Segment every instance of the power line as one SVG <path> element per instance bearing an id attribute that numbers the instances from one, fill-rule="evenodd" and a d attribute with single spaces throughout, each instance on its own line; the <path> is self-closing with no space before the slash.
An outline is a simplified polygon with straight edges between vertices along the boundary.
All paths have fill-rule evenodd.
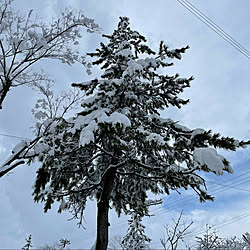
<path id="1" fill-rule="evenodd" d="M 211 225 L 211 229 L 217 229 L 224 226 L 235 223 L 236 222 L 245 218 L 249 217 L 250 215 L 250 211 L 249 211 L 245 213 L 240 215 L 235 216 L 227 220 L 212 226 Z M 203 234 L 207 231 L 206 230 L 202 230 L 197 233 L 194 232 L 188 235 L 187 234 L 187 238 L 193 237 L 198 235 Z M 152 243 L 151 245 L 161 244 L 157 242 L 158 243 Z"/>
<path id="2" fill-rule="evenodd" d="M 249 59 L 250 59 L 250 53 L 241 45 L 227 33 L 210 19 L 189 2 L 185 0 L 176 0 L 181 4 L 190 12 L 200 20 L 211 29 L 216 33 L 223 39 L 230 44 L 244 55 Z"/>
<path id="3" fill-rule="evenodd" d="M 193 202 L 196 198 L 196 194 L 192 194 L 194 195 L 190 195 L 180 200 L 186 200 L 188 201 L 180 202 L 178 200 L 177 204 L 171 205 L 167 207 L 160 209 L 160 211 L 156 214 L 157 216 L 163 214 L 167 212 L 167 210 L 173 210 L 177 209 L 181 206 L 182 207 L 192 204 Z M 223 188 L 225 187 L 214 189 L 212 195 L 213 195 L 227 191 L 228 189 L 235 188 L 235 187 L 230 186 L 230 188 Z M 249 182 L 249 178 L 248 176 L 248 180 L 243 183 Z M 176 203 L 174 202 L 173 202 L 169 204 Z M 241 185 L 242 183 L 241 183 L 237 185 Z M 147 217 L 146 219 L 148 219 Z"/>
<path id="4" fill-rule="evenodd" d="M 177 201 L 170 202 L 167 207 L 162 207 L 152 210 L 151 213 L 156 212 L 155 215 L 156 216 L 166 213 L 168 211 L 170 211 L 182 206 L 182 207 L 188 205 L 193 202 L 193 201 L 196 197 L 196 194 L 192 194 L 185 197 L 176 202 Z M 226 187 L 218 187 L 216 188 L 217 183 L 208 189 L 215 188 L 215 190 L 210 190 L 214 192 L 213 194 L 217 194 L 228 190 L 232 188 L 234 188 L 239 189 L 236 186 L 249 182 L 249 176 L 246 176 L 246 174 L 250 173 L 250 171 L 247 171 L 242 174 L 228 180 L 224 181 L 224 183 L 229 182 L 231 182 L 231 184 L 235 184 L 235 186 Z M 127 224 L 127 220 L 126 220 L 114 224 L 110 229 L 110 232 L 114 231 L 121 227 L 121 226 L 125 226 Z M 79 240 L 80 238 L 84 240 L 90 238 L 94 238 L 95 236 L 93 232 L 82 235 L 72 238 L 73 239 L 77 239 Z M 144 219 L 144 221 L 150 218 L 148 217 Z M 243 176 L 245 176 L 243 178 L 239 178 Z M 195 198 L 191 200 L 190 199 L 190 198 Z M 181 201 L 186 200 L 183 202 Z M 243 183 L 241 182 L 244 181 Z"/>
<path id="5" fill-rule="evenodd" d="M 176 202 L 176 201 L 170 202 L 168 207 L 162 207 L 151 211 L 151 213 L 156 211 L 158 212 L 154 215 L 157 216 L 165 213 L 168 211 L 170 211 L 182 206 L 182 207 L 188 205 L 193 202 L 194 199 L 190 200 L 190 198 L 195 198 L 196 196 L 197 195 L 193 194 L 185 197 L 184 197 L 178 201 L 177 201 L 177 205 Z M 250 172 L 250 171 L 247 171 L 247 172 L 229 180 L 225 181 L 226 182 L 234 180 L 232 183 L 235 183 L 240 182 L 243 180 L 247 179 L 244 183 L 247 182 L 249 182 L 249 176 L 245 176 L 246 174 Z M 122 221 L 117 223 L 110 228 L 110 232 L 117 230 L 117 228 L 121 228 L 119 227 L 124 226 L 127 224 L 127 219 L 126 221 Z M 85 239 L 92 238 L 96 236 L 92 233 L 88 233 L 88 234 L 83 235 L 73 238 L 74 239 L 78 239 L 80 238 L 84 240 Z M 237 187 L 230 186 L 229 188 L 217 188 L 214 190 L 212 191 L 216 191 L 214 194 L 220 193 L 232 188 L 233 188 Z M 240 179 L 240 180 L 235 181 L 235 180 L 244 175 L 245 177 Z M 144 219 L 144 221 L 150 218 L 148 217 Z M 181 202 L 179 202 L 184 200 L 188 200 L 187 201 Z M 243 183 L 239 183 L 241 184 L 236 184 L 238 185 L 243 184 Z M 212 188 L 216 186 L 214 185 L 213 185 Z"/>
<path id="6" fill-rule="evenodd" d="M 249 176 L 246 176 L 246 174 L 250 173 L 250 171 L 247 171 L 243 174 L 242 174 L 230 179 L 231 180 L 224 181 L 224 183 L 229 182 L 231 182 L 231 184 L 235 184 L 235 186 L 229 185 L 223 185 L 223 187 L 216 187 L 216 185 L 221 185 L 217 183 L 211 187 L 208 189 L 215 188 L 215 190 L 210 190 L 214 192 L 213 194 L 217 194 L 228 190 L 232 188 L 237 189 L 243 191 L 242 189 L 236 187 L 236 186 L 249 182 Z M 162 207 L 152 210 L 151 213 L 156 212 L 154 216 L 158 216 L 167 212 L 175 209 L 181 206 L 186 206 L 192 203 L 194 199 L 195 199 L 197 195 L 196 194 L 192 194 L 185 197 L 184 197 L 178 201 L 173 201 L 168 204 L 168 207 Z M 95 233 L 91 232 L 84 235 L 77 236 L 73 238 L 71 238 L 71 240 L 76 239 L 77 241 L 81 239 L 82 240 L 84 240 L 95 237 Z M 110 229 L 110 232 L 114 231 L 123 226 L 127 225 L 127 220 L 126 220 L 114 224 Z M 148 217 L 144 219 L 144 221 L 149 219 L 151 217 Z M 243 176 L 245 176 L 243 178 L 239 178 Z M 194 198 L 191 201 L 190 198 Z M 248 193 L 250 191 L 248 190 L 247 190 Z M 243 183 L 241 182 L 244 181 Z M 245 189 L 243 190 L 246 191 Z M 185 200 L 184 202 L 182 201 Z"/>
<path id="7" fill-rule="evenodd" d="M 231 182 L 231 184 L 235 184 L 235 186 L 231 186 L 228 188 L 216 187 L 217 183 L 214 185 L 208 188 L 210 191 L 211 193 L 212 191 L 214 196 L 215 194 L 229 190 L 231 188 L 236 188 L 237 190 L 236 185 L 241 185 L 245 183 L 249 182 L 249 176 L 246 176 L 246 174 L 250 173 L 250 171 L 248 171 L 243 174 L 239 175 L 238 176 L 225 181 L 224 182 L 224 183 Z M 170 209 L 174 209 L 180 205 L 179 201 L 183 201 L 184 200 L 188 200 L 187 202 L 185 201 L 182 204 L 186 205 L 192 202 L 191 200 L 190 202 L 190 198 L 196 198 L 197 195 L 196 194 L 193 194 L 189 195 L 180 199 L 175 206 L 176 207 L 173 207 L 172 203 L 176 203 L 176 201 L 175 201 L 168 203 L 168 206 L 170 205 L 170 207 L 165 207 L 158 208 L 152 211 L 152 212 L 156 212 L 158 210 L 163 211 L 161 210 Z M 245 177 L 241 178 L 239 178 L 243 176 Z M 244 181 L 243 183 L 241 182 Z M 238 179 L 240 180 L 237 180 Z"/>
<path id="8" fill-rule="evenodd" d="M 241 191 L 249 192 L 250 194 L 250 190 L 241 188 L 234 187 L 230 185 L 226 185 L 217 183 L 210 181 L 206 181 L 209 183 L 213 183 L 213 184 L 225 187 L 227 187 L 240 190 Z M 249 183 L 249 177 L 246 182 L 243 183 Z"/>
<path id="9" fill-rule="evenodd" d="M 170 204 L 170 207 L 166 207 L 159 210 L 162 210 L 156 214 L 159 215 L 166 213 L 166 210 L 174 210 L 180 207 L 181 205 L 182 207 L 185 206 L 190 205 L 196 198 L 196 194 L 192 194 L 192 195 L 187 196 L 181 199 L 182 200 L 188 200 L 183 202 L 185 203 L 179 202 L 176 203 L 178 204 L 171 205 L 172 204 L 176 202 L 171 202 Z M 212 195 L 215 195 L 226 191 L 232 188 L 234 188 L 239 189 L 234 186 L 230 186 L 230 188 L 218 187 L 216 188 L 215 184 L 212 188 L 215 187 L 215 190 L 212 190 L 210 191 Z M 242 184 L 244 183 L 248 183 L 249 181 L 249 177 L 248 177 L 244 178 L 243 178 L 235 182 L 240 182 L 245 179 L 247 178 L 248 179 L 242 183 L 238 183 L 237 186 Z"/>
<path id="10" fill-rule="evenodd" d="M 4 136 L 7 137 L 20 139 L 25 140 L 29 139 L 27 138 L 21 137 L 19 136 L 6 134 L 0 133 L 0 136 Z"/>
<path id="11" fill-rule="evenodd" d="M 234 223 L 240 220 L 249 216 L 250 216 L 250 211 L 249 211 L 245 213 L 240 215 L 235 216 L 229 219 L 215 225 L 212 225 L 211 228 L 216 229 L 217 229 L 224 226 Z M 196 235 L 201 235 L 199 234 L 205 233 L 206 230 L 203 230 L 199 232 L 194 234 L 190 234 L 189 237 Z"/>
<path id="12" fill-rule="evenodd" d="M 183 1 L 188 5 L 190 6 L 192 10 L 193 10 L 200 16 L 205 20 L 217 30 L 226 37 L 237 46 L 245 52 L 249 56 L 250 56 L 250 52 L 226 32 L 218 25 L 211 20 L 210 18 L 200 11 L 200 10 L 187 0 L 180 0 Z"/>
<path id="13" fill-rule="evenodd" d="M 213 195 L 224 192 L 230 189 L 235 189 L 243 191 L 249 192 L 249 190 L 240 188 L 237 188 L 237 186 L 247 183 L 249 183 L 249 176 L 246 175 L 250 173 L 250 170 L 223 182 L 224 183 L 228 183 L 229 181 L 231 185 L 229 185 L 219 184 L 214 182 L 208 181 L 206 181 L 215 184 L 207 188 L 213 192 Z M 196 194 L 192 194 L 178 200 L 177 202 L 175 201 L 168 203 L 168 207 L 163 207 L 157 208 L 151 211 L 151 213 L 155 213 L 155 217 L 156 216 L 163 214 L 180 207 L 181 206 L 186 206 L 192 203 L 193 201 L 197 196 Z M 71 238 L 71 240 L 84 240 L 95 237 L 95 232 L 92 231 L 84 235 L 81 235 Z M 115 223 L 110 229 L 110 232 L 114 231 L 123 226 L 127 225 L 127 220 L 126 220 Z M 144 221 L 150 218 L 151 217 L 146 217 Z M 219 185 L 223 187 L 215 187 Z M 191 201 L 190 198 L 194 198 Z M 234 186 L 232 186 L 233 183 Z"/>
<path id="14" fill-rule="evenodd" d="M 208 17 L 197 8 L 189 2 L 186 0 L 176 0 L 190 12 L 206 25 L 216 33 L 223 39 L 228 43 L 249 59 L 250 59 L 250 52 L 243 46 L 239 43 L 226 32 L 219 26 L 215 23 Z"/>

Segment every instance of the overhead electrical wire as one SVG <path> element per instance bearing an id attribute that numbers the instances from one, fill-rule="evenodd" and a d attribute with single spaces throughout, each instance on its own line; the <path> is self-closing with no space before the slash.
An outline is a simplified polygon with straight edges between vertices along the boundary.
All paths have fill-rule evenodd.
<path id="1" fill-rule="evenodd" d="M 195 11 L 195 13 L 196 13 L 200 16 L 216 29 L 219 31 L 232 42 L 241 49 L 249 56 L 250 56 L 250 52 L 226 32 L 218 25 L 211 20 L 210 18 L 200 11 L 200 10 L 187 0 L 176 0 L 180 2 L 180 1 L 184 2 L 191 7 L 191 9 Z"/>
<path id="2" fill-rule="evenodd" d="M 222 222 L 215 225 L 211 225 L 210 229 L 215 230 L 221 227 L 232 224 L 238 221 L 248 217 L 250 216 L 250 211 L 246 212 L 246 213 L 235 216 L 227 220 Z M 204 229 L 202 230 L 197 233 L 196 232 L 192 232 L 192 233 L 187 235 L 186 237 L 188 238 L 196 236 L 202 234 L 206 233 L 206 229 Z M 161 244 L 157 242 L 155 243 L 151 243 L 151 245 L 158 245 L 158 244 L 160 245 Z"/>
<path id="3" fill-rule="evenodd" d="M 229 189 L 236 189 L 241 191 L 250 192 L 250 190 L 245 189 L 241 188 L 237 188 L 237 186 L 244 184 L 249 182 L 249 177 L 245 175 L 250 172 L 250 171 L 247 171 L 247 172 L 225 181 L 222 183 L 231 182 L 230 184 L 238 184 L 234 186 L 216 183 L 211 181 L 206 181 L 209 183 L 213 183 L 214 185 L 210 187 L 209 188 L 209 189 L 213 188 L 217 186 L 223 186 L 221 187 L 217 187 L 217 189 L 210 191 L 216 191 L 212 194 L 215 194 L 223 192 Z M 168 212 L 169 211 L 173 210 L 181 206 L 185 206 L 193 202 L 193 201 L 196 196 L 197 195 L 193 194 L 182 198 L 182 199 L 178 200 L 176 205 L 176 201 L 168 203 L 168 206 L 158 208 L 151 211 L 151 213 L 156 212 L 155 216 L 157 216 Z M 93 233 L 93 232 L 87 234 L 71 238 L 71 240 L 81 238 L 81 240 L 84 239 L 91 238 L 95 237 Z M 111 227 L 110 231 L 114 231 L 115 230 L 119 227 L 127 224 L 127 220 L 116 223 L 114 226 Z M 0 133 L 0 136 L 4 136 L 21 139 L 26 139 L 26 138 L 18 136 Z M 245 177 L 238 180 L 237 181 L 238 178 L 243 176 Z M 149 219 L 151 217 L 148 217 L 143 220 Z M 182 202 L 183 200 L 187 200 L 188 199 L 187 203 L 186 201 Z M 191 198 L 192 200 L 189 199 Z"/>
<path id="4" fill-rule="evenodd" d="M 182 198 L 183 199 L 177 200 L 179 201 L 170 202 L 167 206 L 159 208 L 160 211 L 156 214 L 159 215 L 165 213 L 166 210 L 173 210 L 178 208 L 181 206 L 186 206 L 190 204 L 195 200 L 197 195 L 196 194 L 192 194 Z M 244 178 L 240 178 L 242 179 L 235 181 L 235 180 L 230 184 L 234 184 L 235 186 L 230 185 L 230 187 L 216 187 L 217 183 L 214 185 L 208 188 L 210 191 L 212 195 L 213 195 L 224 192 L 230 189 L 238 189 L 237 186 L 244 184 L 249 182 L 249 176 L 245 176 Z M 242 183 L 243 179 L 245 181 Z M 176 204 L 172 205 L 174 204 L 172 203 L 178 203 Z M 182 201 L 185 200 L 184 202 Z M 226 180 L 225 182 L 227 182 Z M 227 186 L 229 186 L 228 184 Z M 243 191 L 242 189 L 241 191 Z"/>
<path id="5" fill-rule="evenodd" d="M 167 206 L 159 208 L 160 211 L 159 211 L 154 215 L 158 216 L 165 213 L 169 210 L 174 210 L 179 208 L 185 206 L 192 204 L 197 197 L 197 195 L 196 194 L 192 194 L 185 197 L 184 197 L 176 202 L 177 201 L 170 202 Z M 232 186 L 226 188 L 224 187 L 216 187 L 216 185 L 213 185 L 215 186 L 209 188 L 212 195 L 213 195 L 224 192 L 230 189 L 234 188 L 238 189 L 236 186 L 241 185 L 245 183 L 249 183 L 249 176 L 246 177 L 241 179 L 235 182 L 235 187 Z M 210 189 L 214 187 L 215 187 L 215 191 Z M 151 217 L 146 217 L 145 220 L 150 218 Z M 246 180 L 245 181 L 242 184 L 242 180 Z M 236 184 L 238 182 L 241 182 L 241 183 Z M 185 200 L 184 202 L 182 201 Z M 242 189 L 241 191 L 243 191 Z"/>
<path id="6" fill-rule="evenodd" d="M 225 187 L 227 187 L 240 190 L 242 191 L 249 192 L 250 194 L 250 190 L 241 188 L 234 187 L 230 185 L 226 185 L 217 183 L 211 181 L 207 181 L 207 183 L 211 183 L 217 185 Z M 240 184 L 247 183 L 249 182 L 249 178 L 246 178 L 248 179 L 244 182 Z"/>
<path id="7" fill-rule="evenodd" d="M 226 32 L 218 25 L 214 22 L 207 16 L 203 13 L 196 7 L 188 1 L 186 0 L 176 0 L 183 6 L 191 13 L 195 16 L 212 30 L 216 33 L 223 39 L 228 43 L 249 59 L 250 59 L 250 52 L 243 46 L 238 42 L 231 36 Z"/>
<path id="8" fill-rule="evenodd" d="M 229 184 L 235 184 L 235 186 L 229 185 L 223 185 L 223 187 L 216 187 L 216 185 L 221 185 L 217 183 L 209 188 L 210 189 L 215 187 L 215 190 L 210 191 L 214 193 L 212 194 L 217 194 L 228 190 L 233 188 L 234 189 L 239 189 L 240 188 L 236 188 L 236 186 L 249 182 L 249 176 L 246 176 L 246 174 L 250 173 L 250 171 L 248 171 L 243 174 L 242 174 L 223 182 L 223 183 L 230 182 L 232 182 Z M 196 197 L 196 194 L 192 194 L 185 197 L 184 197 L 176 202 L 177 201 L 170 202 L 167 207 L 162 207 L 152 210 L 151 213 L 156 212 L 154 216 L 158 216 L 174 209 L 188 205 L 193 202 L 193 201 Z M 71 240 L 76 240 L 76 241 L 80 240 L 84 240 L 95 237 L 95 233 L 91 232 L 84 235 L 81 235 L 71 238 Z M 122 221 L 115 224 L 110 228 L 110 232 L 115 231 L 122 226 L 128 225 L 127 224 L 127 220 L 123 221 Z M 151 217 L 148 217 L 144 219 L 144 221 L 149 219 Z M 246 190 L 244 190 L 240 189 L 242 191 L 246 191 Z M 190 199 L 190 198 L 195 198 L 191 200 Z M 241 178 L 239 178 L 243 176 L 245 177 Z M 247 192 L 249 192 L 249 190 L 247 190 Z M 243 183 L 241 182 L 244 181 Z M 182 201 L 185 200 L 184 202 Z"/>
<path id="9" fill-rule="evenodd" d="M 236 189 L 241 191 L 250 192 L 250 190 L 236 187 L 243 184 L 249 182 L 249 177 L 245 175 L 250 172 L 250 171 L 247 171 L 247 172 L 224 182 L 222 183 L 231 182 L 230 184 L 236 184 L 235 186 L 216 183 L 211 181 L 206 181 L 209 183 L 213 183 L 214 185 L 208 188 L 210 189 L 215 187 L 216 189 L 212 190 L 214 195 L 215 194 L 223 192 L 229 189 Z M 188 205 L 193 202 L 196 196 L 197 195 L 194 194 L 184 197 L 176 202 L 176 201 L 168 203 L 168 206 L 157 208 L 151 211 L 151 213 L 155 213 L 155 217 L 156 216 L 166 213 L 179 207 L 182 206 L 182 207 Z M 78 239 L 86 239 L 95 237 L 96 236 L 92 232 L 87 234 L 71 238 L 71 240 Z M 125 226 L 127 224 L 127 220 L 116 223 L 110 229 L 111 232 L 115 230 L 121 226 Z M 26 138 L 18 136 L 0 133 L 0 136 L 4 136 L 13 138 L 22 139 L 26 139 Z M 243 178 L 242 178 L 238 180 L 236 179 L 243 176 L 245 177 Z M 148 217 L 143 220 L 146 220 L 150 218 L 151 217 Z M 216 187 L 216 186 L 222 186 L 220 187 Z M 189 199 L 191 198 L 192 200 Z M 189 201 L 184 201 L 187 200 Z"/>
<path id="10" fill-rule="evenodd" d="M 197 196 L 195 194 L 191 195 L 184 197 L 178 201 L 177 202 L 175 205 L 176 201 L 172 202 L 171 201 L 168 205 L 174 204 L 172 206 L 164 207 L 151 211 L 151 213 L 157 211 L 155 210 L 160 210 L 159 212 L 154 215 L 157 216 L 163 214 L 170 210 L 173 210 L 181 206 L 185 205 L 185 206 L 193 202 L 190 198 L 194 198 Z M 228 180 L 223 183 L 233 180 L 233 183 L 241 182 L 243 180 L 248 179 L 248 180 L 243 183 L 247 182 L 248 182 L 249 179 L 249 176 L 246 177 L 236 181 L 234 180 L 236 179 L 242 176 L 247 174 L 249 171 L 247 171 L 247 172 L 229 180 Z M 110 231 L 114 231 L 115 230 L 119 227 L 127 224 L 127 220 L 125 221 L 119 222 L 110 228 Z M 88 234 L 76 237 L 73 239 L 79 238 L 83 238 L 85 239 L 94 237 L 95 236 L 91 233 Z M 214 191 L 218 191 L 213 194 L 215 194 L 226 191 L 227 190 L 236 187 L 230 186 L 230 188 L 227 187 L 227 188 L 223 190 L 223 187 L 221 191 L 219 187 Z M 183 203 L 184 202 L 180 202 L 181 200 L 185 200 L 188 199 L 188 201 Z M 144 219 L 144 221 L 150 218 L 148 217 Z M 242 184 L 242 183 L 238 184 L 238 185 Z M 215 185 L 211 186 L 214 187 Z"/>
<path id="11" fill-rule="evenodd" d="M 242 219 L 250 216 L 250 211 L 247 211 L 246 213 L 235 216 L 229 219 L 215 225 L 211 225 L 211 229 L 215 229 L 214 230 L 219 228 L 236 222 Z M 194 234 L 194 233 L 191 234 L 187 237 L 191 237 L 194 236 L 199 235 L 206 232 L 206 230 L 203 230 L 199 231 L 200 232 Z"/>
<path id="12" fill-rule="evenodd" d="M 209 187 L 208 188 L 210 192 L 215 192 L 212 194 L 217 194 L 217 193 L 226 191 L 230 189 L 233 188 L 239 189 L 235 187 L 237 186 L 232 186 L 232 184 L 239 185 L 249 182 L 249 176 L 246 175 L 249 173 L 250 173 L 250 171 L 246 171 L 245 173 L 232 178 L 223 182 L 224 183 L 230 182 L 230 188 L 228 186 L 227 188 L 221 187 L 216 186 L 221 184 L 215 183 L 213 184 L 216 184 Z M 172 209 L 173 208 L 172 204 L 177 202 L 178 204 L 176 205 L 179 205 L 179 202 L 184 200 L 188 200 L 188 204 L 191 197 L 196 198 L 197 196 L 196 194 L 192 194 L 182 198 L 177 201 L 172 202 L 168 203 L 168 205 L 164 207 L 161 207 L 151 211 L 151 213 L 159 210 L 168 209 L 169 204 L 170 205 Z M 186 204 L 186 202 L 183 203 Z M 243 183 L 241 182 L 244 181 Z M 242 189 L 241 191 L 243 191 Z M 241 178 L 242 177 L 244 178 Z M 240 180 L 237 180 L 238 179 Z"/>
<path id="13" fill-rule="evenodd" d="M 25 140 L 28 138 L 21 137 L 19 136 L 6 134 L 0 133 L 0 136 L 10 137 L 11 138 L 15 138 Z"/>

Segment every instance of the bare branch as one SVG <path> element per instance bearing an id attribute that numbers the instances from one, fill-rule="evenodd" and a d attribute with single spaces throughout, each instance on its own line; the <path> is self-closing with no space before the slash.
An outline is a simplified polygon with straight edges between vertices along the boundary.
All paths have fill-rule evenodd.
<path id="1" fill-rule="evenodd" d="M 0 75 L 1 82 L 0 89 L 0 109 L 2 106 L 5 98 L 12 87 L 16 87 L 28 83 L 32 83 L 32 78 L 17 84 L 18 78 L 22 78 L 31 67 L 43 59 L 49 58 L 59 60 L 70 65 L 77 62 L 82 64 L 86 67 L 85 57 L 79 55 L 78 51 L 74 49 L 82 36 L 80 32 L 82 27 L 86 27 L 88 32 L 99 32 L 100 30 L 99 26 L 95 24 L 93 20 L 85 17 L 81 11 L 73 13 L 70 9 L 67 9 L 62 13 L 60 18 L 56 19 L 50 24 L 39 22 L 32 17 L 32 10 L 28 13 L 27 17 L 23 17 L 19 12 L 14 12 L 11 6 L 11 1 L 1 3 L 0 12 L 1 28 L 0 32 L 1 36 L 0 43 L 0 49 L 1 53 L 0 62 L 1 71 L 4 73 Z"/>
<path id="2" fill-rule="evenodd" d="M 167 236 L 167 240 L 166 238 L 162 239 L 160 239 L 161 243 L 165 250 L 169 249 L 174 250 L 176 250 L 178 246 L 180 240 L 184 242 L 184 240 L 185 236 L 191 233 L 191 231 L 187 231 L 191 226 L 193 223 L 193 221 L 192 221 L 187 225 L 186 226 L 186 221 L 182 222 L 183 211 L 182 210 L 176 222 L 173 219 L 174 225 L 171 227 L 168 226 L 170 225 L 166 225 L 164 226 L 166 231 Z"/>
<path id="3" fill-rule="evenodd" d="M 4 165 L 2 169 L 0 169 L 0 178 L 15 168 L 20 165 L 24 164 L 26 162 L 23 160 L 16 162 L 11 165 Z"/>

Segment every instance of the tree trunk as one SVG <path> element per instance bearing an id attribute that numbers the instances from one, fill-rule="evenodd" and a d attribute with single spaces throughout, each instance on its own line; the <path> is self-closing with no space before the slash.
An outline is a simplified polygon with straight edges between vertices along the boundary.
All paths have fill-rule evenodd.
<path id="1" fill-rule="evenodd" d="M 110 168 L 106 173 L 103 179 L 104 182 L 101 197 L 97 205 L 97 210 L 98 208 L 97 215 L 97 234 L 96 245 L 95 249 L 98 250 L 106 250 L 108 246 L 108 230 L 109 224 L 108 220 L 109 206 L 110 197 L 112 190 L 114 181 L 115 173 L 115 169 Z"/>
<path id="2" fill-rule="evenodd" d="M 2 109 L 2 105 L 4 100 L 5 99 L 7 94 L 10 89 L 12 82 L 8 79 L 7 79 L 5 84 L 3 84 L 2 89 L 0 93 L 0 109 Z"/>

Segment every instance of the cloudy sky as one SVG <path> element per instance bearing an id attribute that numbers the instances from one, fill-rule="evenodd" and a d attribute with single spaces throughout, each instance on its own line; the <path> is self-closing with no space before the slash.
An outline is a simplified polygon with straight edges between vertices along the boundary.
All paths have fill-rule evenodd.
<path id="1" fill-rule="evenodd" d="M 156 1 L 142 0 L 104 0 L 66 0 L 15 0 L 13 6 L 26 14 L 31 8 L 44 19 L 49 20 L 67 6 L 83 9 L 87 17 L 93 18 L 102 28 L 103 33 L 110 34 L 116 26 L 119 16 L 129 16 L 131 27 L 147 37 L 149 43 L 155 50 L 159 41 L 164 40 L 172 49 L 189 44 L 190 48 L 181 61 L 178 61 L 170 72 L 179 72 L 184 78 L 192 75 L 196 78 L 192 83 L 192 87 L 182 94 L 190 99 L 190 103 L 180 110 L 170 109 L 163 112 L 163 116 L 170 117 L 191 128 L 211 129 L 224 135 L 246 140 L 250 138 L 250 114 L 249 95 L 250 91 L 249 78 L 250 61 L 231 45 L 227 43 L 175 0 L 160 0 Z M 239 236 L 250 229 L 250 149 L 246 149 L 235 152 L 222 152 L 231 163 L 234 169 L 234 175 L 226 174 L 221 177 L 206 175 L 209 190 L 216 198 L 215 202 L 200 204 L 197 197 L 191 192 L 184 192 L 180 195 L 174 194 L 164 198 L 163 206 L 151 208 L 155 216 L 145 219 L 146 232 L 152 239 L 152 248 L 161 248 L 160 241 L 164 234 L 163 226 L 171 221 L 183 209 L 187 220 L 194 220 L 193 235 L 202 234 L 207 223 L 218 229 L 219 235 L 225 237 L 235 235 Z M 96 211 L 94 202 L 89 202 L 85 214 L 86 230 L 77 228 L 76 221 L 67 221 L 71 218 L 69 213 L 57 214 L 56 208 L 44 215 L 41 204 L 34 204 L 31 197 L 37 164 L 30 166 L 20 166 L 11 173 L 0 180 L 0 248 L 19 248 L 23 246 L 25 237 L 32 233 L 34 247 L 38 247 L 47 243 L 51 244 L 61 238 L 70 239 L 72 248 L 90 248 L 95 239 L 95 223 Z M 231 0 L 210 1 L 190 0 L 192 3 L 245 47 L 250 49 L 250 18 L 249 14 L 250 4 L 248 0 L 237 1 Z M 6 100 L 4 109 L 0 113 L 0 133 L 19 136 L 32 139 L 31 127 L 33 123 L 31 109 L 37 97 L 36 93 L 24 86 L 11 92 Z M 85 81 L 91 79 L 80 66 L 69 67 L 58 63 L 47 62 L 40 65 L 48 74 L 56 80 L 58 89 L 70 88 L 70 82 Z M 81 45 L 81 53 L 93 52 L 98 45 L 100 41 L 104 41 L 99 34 L 86 34 Z M 20 141 L 16 138 L 11 138 L 0 135 L 0 161 L 4 162 L 10 153 L 13 146 Z M 127 228 L 126 217 L 117 218 L 115 213 L 111 212 L 111 237 L 117 235 L 124 235 Z"/>

